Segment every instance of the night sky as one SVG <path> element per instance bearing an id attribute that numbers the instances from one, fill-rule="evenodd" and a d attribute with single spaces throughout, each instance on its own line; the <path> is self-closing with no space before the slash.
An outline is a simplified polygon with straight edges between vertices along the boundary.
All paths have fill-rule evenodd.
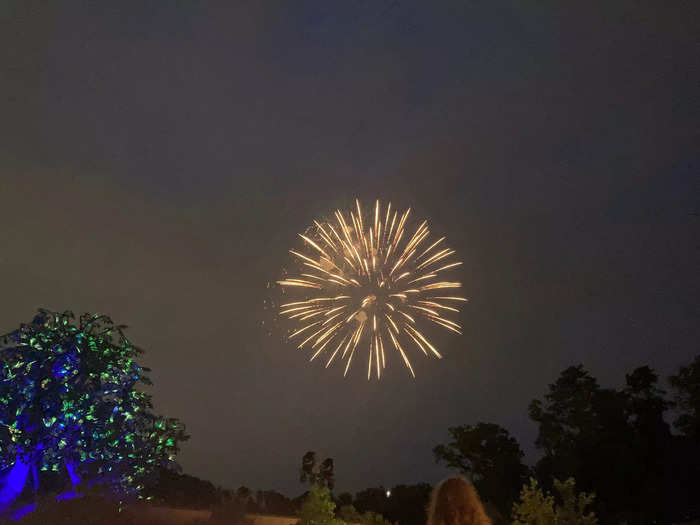
<path id="1" fill-rule="evenodd" d="M 698 2 L 594 2 L 598 6 L 563 7 L 551 1 L 177 2 L 0 2 L 0 333 L 31 319 L 37 307 L 103 312 L 126 324 L 134 342 L 147 350 L 157 411 L 183 419 L 192 437 L 179 458 L 186 472 L 228 487 L 272 488 L 294 496 L 303 490 L 297 479 L 301 456 L 308 449 L 335 458 L 338 490 L 437 480 L 447 472 L 433 462 L 432 448 L 447 439 L 447 426 L 493 421 L 511 430 L 533 461 L 536 427 L 527 419 L 527 406 L 568 365 L 582 363 L 606 386 L 619 386 L 630 369 L 647 363 L 665 376 L 698 353 L 700 336 L 700 196 Z M 414 209 L 416 218 L 429 218 L 432 231 L 447 238 L 465 264 L 457 274 L 470 301 L 460 316 L 465 335 L 440 338 L 445 360 L 415 357 L 416 380 L 394 359 L 380 383 L 358 371 L 343 381 L 341 366 L 328 369 L 285 342 L 267 304 L 269 287 L 291 263 L 287 249 L 300 246 L 297 235 L 315 218 L 352 205 L 356 195 L 369 204 L 376 198 Z"/>

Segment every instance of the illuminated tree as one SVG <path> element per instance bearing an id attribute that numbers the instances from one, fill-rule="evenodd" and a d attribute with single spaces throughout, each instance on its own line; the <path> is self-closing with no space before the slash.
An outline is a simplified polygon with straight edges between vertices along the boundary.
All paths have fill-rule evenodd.
<path id="1" fill-rule="evenodd" d="M 115 325 L 108 316 L 84 314 L 76 322 L 72 312 L 57 313 L 41 309 L 34 320 L 0 339 L 0 413 L 0 469 L 10 470 L 0 491 L 0 510 L 9 506 L 23 491 L 30 475 L 37 490 L 40 471 L 66 471 L 74 486 L 85 476 L 109 486 L 122 496 L 138 495 L 146 478 L 157 468 L 173 466 L 179 443 L 187 438 L 181 423 L 175 419 L 161 417 L 152 413 L 151 396 L 137 388 L 139 384 L 151 384 L 144 369 L 135 360 L 142 352 L 124 335 L 124 325 Z"/>

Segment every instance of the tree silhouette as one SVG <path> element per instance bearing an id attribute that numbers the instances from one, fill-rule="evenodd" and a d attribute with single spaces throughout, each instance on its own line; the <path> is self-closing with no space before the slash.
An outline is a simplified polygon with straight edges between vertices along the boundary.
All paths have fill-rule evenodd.
<path id="1" fill-rule="evenodd" d="M 496 424 L 480 422 L 473 426 L 470 425 L 448 428 L 452 441 L 446 445 L 439 445 L 433 450 L 436 461 L 458 470 L 472 479 L 480 495 L 494 505 L 506 516 L 519 494 L 521 486 L 528 480 L 529 470 L 522 462 L 524 454 L 517 441 L 503 428 Z"/>
<path id="2" fill-rule="evenodd" d="M 327 458 L 317 465 L 316 452 L 310 451 L 303 456 L 300 474 L 300 481 L 303 483 L 309 483 L 313 486 L 314 485 L 324 486 L 332 490 L 334 486 L 334 464 L 332 458 Z"/>
<path id="3" fill-rule="evenodd" d="M 678 373 L 669 377 L 669 381 L 674 390 L 674 401 L 680 413 L 674 422 L 675 426 L 686 436 L 700 442 L 700 355 L 697 355 L 689 365 L 680 367 Z"/>
<path id="4" fill-rule="evenodd" d="M 658 497 L 664 493 L 666 482 L 666 456 L 671 440 L 670 428 L 664 419 L 664 413 L 671 405 L 665 398 L 665 392 L 658 387 L 658 377 L 649 366 L 643 366 L 626 375 L 626 386 L 624 390 L 628 401 L 628 416 L 632 431 L 631 444 L 633 463 L 636 468 L 632 478 L 636 480 L 637 506 L 638 511 L 635 521 L 644 522 L 660 521 L 663 517 L 666 505 L 663 498 Z"/>
<path id="5" fill-rule="evenodd" d="M 689 365 L 681 366 L 676 374 L 669 377 L 669 382 L 673 390 L 673 397 L 678 413 L 673 425 L 683 433 L 679 436 L 673 436 L 666 459 L 667 484 L 667 494 L 666 499 L 670 507 L 678 511 L 673 516 L 678 522 L 700 517 L 700 498 L 696 495 L 700 494 L 700 354 Z"/>
<path id="6" fill-rule="evenodd" d="M 599 496 L 594 504 L 597 515 L 604 521 L 614 520 L 621 521 L 634 519 L 638 511 L 636 505 L 638 499 L 636 489 L 628 482 L 639 474 L 632 443 L 634 434 L 628 418 L 628 399 L 626 393 L 611 389 L 601 389 L 596 380 L 579 364 L 565 369 L 554 383 L 549 386 L 543 401 L 533 399 L 529 408 L 530 416 L 539 426 L 536 444 L 544 453 L 536 466 L 537 477 L 547 485 L 554 479 L 564 479 L 574 477 L 583 490 L 594 492 Z"/>

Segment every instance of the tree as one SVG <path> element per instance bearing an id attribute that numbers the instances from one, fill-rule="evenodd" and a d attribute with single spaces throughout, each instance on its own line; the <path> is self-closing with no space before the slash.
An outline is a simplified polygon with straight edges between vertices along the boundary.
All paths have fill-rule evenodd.
<path id="1" fill-rule="evenodd" d="M 168 469 L 163 469 L 154 481 L 146 485 L 143 495 L 153 501 L 171 507 L 175 507 L 195 509 L 211 509 L 221 504 L 227 497 L 224 491 L 215 487 L 213 483 L 190 475 L 178 473 Z"/>
<path id="2" fill-rule="evenodd" d="M 386 516 L 389 515 L 390 508 L 389 508 L 392 503 L 386 495 L 386 489 L 383 487 L 374 487 L 365 489 L 356 493 L 354 500 L 354 505 L 359 512 L 362 513 L 369 511 L 376 512 Z"/>
<path id="3" fill-rule="evenodd" d="M 403 525 L 425 525 L 427 518 L 427 510 L 431 492 L 432 492 L 432 486 L 426 483 L 420 483 L 409 485 L 399 485 L 395 486 L 391 489 L 390 496 L 385 498 L 387 505 L 386 511 L 381 513 L 387 519 L 393 522 L 397 522 Z"/>
<path id="4" fill-rule="evenodd" d="M 346 523 L 360 523 L 362 518 L 361 514 L 357 510 L 352 504 L 345 504 L 340 507 L 338 513 L 338 518 Z"/>
<path id="5" fill-rule="evenodd" d="M 358 523 L 362 525 L 396 525 L 388 520 L 383 516 L 381 514 L 370 511 L 367 511 L 361 515 Z"/>
<path id="6" fill-rule="evenodd" d="M 676 407 L 679 409 L 680 413 L 674 422 L 674 424 L 684 435 L 693 439 L 700 443 L 700 355 L 697 355 L 689 365 L 685 366 L 681 366 L 677 374 L 669 377 L 669 381 L 674 391 L 674 399 Z"/>
<path id="7" fill-rule="evenodd" d="M 150 395 L 138 389 L 138 384 L 150 384 L 146 370 L 135 361 L 142 352 L 126 337 L 123 325 L 116 325 L 107 316 L 82 314 L 76 324 L 72 312 L 58 313 L 40 309 L 34 320 L 2 338 L 0 370 L 0 427 L 4 432 L 0 444 L 0 469 L 10 469 L 0 493 L 0 511 L 6 509 L 23 491 L 31 472 L 35 492 L 39 486 L 40 472 L 64 470 L 74 486 L 85 477 L 106 484 L 123 497 L 138 495 L 151 474 L 159 468 L 176 468 L 175 459 L 180 443 L 188 438 L 179 420 L 153 415 Z"/>
<path id="8" fill-rule="evenodd" d="M 437 462 L 458 470 L 472 479 L 480 495 L 506 514 L 518 496 L 520 488 L 527 479 L 529 472 L 522 461 L 524 454 L 516 440 L 503 428 L 496 424 L 480 422 L 474 426 L 470 425 L 448 428 L 452 441 L 446 445 L 438 445 L 433 452 Z"/>
<path id="9" fill-rule="evenodd" d="M 550 385 L 544 401 L 534 400 L 529 404 L 529 415 L 539 426 L 535 445 L 544 452 L 544 457 L 538 463 L 538 472 L 541 478 L 563 477 L 570 473 L 576 473 L 580 471 L 583 462 L 578 450 L 581 443 L 590 442 L 595 435 L 597 426 L 593 400 L 599 389 L 598 382 L 580 366 L 570 367 L 563 371 L 555 383 Z"/>
<path id="10" fill-rule="evenodd" d="M 570 478 L 563 482 L 555 479 L 553 485 L 558 497 L 556 498 L 550 493 L 543 492 L 535 479 L 531 477 L 529 485 L 524 485 L 520 495 L 520 499 L 513 507 L 513 525 L 597 525 L 597 519 L 594 513 L 585 511 L 595 499 L 595 495 L 583 493 L 576 494 L 574 478 Z"/>
<path id="11" fill-rule="evenodd" d="M 672 517 L 679 522 L 700 518 L 700 500 L 697 496 L 700 491 L 700 354 L 689 365 L 681 366 L 676 374 L 668 378 L 673 391 L 673 398 L 678 415 L 673 424 L 682 434 L 674 435 L 668 450 L 665 467 L 670 475 L 667 484 L 667 504 L 678 512 Z"/>
<path id="12" fill-rule="evenodd" d="M 339 494 L 335 500 L 336 504 L 339 508 L 345 506 L 352 506 L 353 501 L 353 497 L 351 493 L 347 492 L 344 492 Z"/>
<path id="13" fill-rule="evenodd" d="M 312 451 L 308 451 L 302 458 L 302 464 L 300 472 L 300 481 L 303 483 L 309 482 L 312 486 L 315 485 L 325 486 L 332 490 L 334 486 L 334 464 L 332 458 L 326 458 L 321 464 L 317 464 L 316 453 Z"/>
<path id="14" fill-rule="evenodd" d="M 317 485 L 312 485 L 311 489 L 308 494 L 301 508 L 300 513 L 299 525 L 338 525 L 334 515 L 335 505 L 331 498 L 330 491 L 327 486 Z"/>
<path id="15" fill-rule="evenodd" d="M 380 515 L 390 522 L 397 522 L 403 525 L 424 525 L 427 519 L 426 512 L 432 487 L 425 482 L 413 485 L 397 485 L 391 489 L 388 497 L 386 488 L 382 487 L 369 488 L 358 492 L 355 496 L 353 505 L 361 515 L 370 512 Z"/>
<path id="16" fill-rule="evenodd" d="M 658 377 L 649 366 L 643 366 L 626 375 L 626 386 L 624 390 L 627 397 L 628 409 L 628 419 L 632 430 L 631 448 L 634 459 L 633 463 L 635 472 L 631 478 L 636 480 L 636 504 L 637 512 L 633 521 L 650 523 L 661 520 L 668 505 L 662 496 L 670 479 L 666 479 L 667 466 L 666 461 L 671 439 L 670 429 L 664 418 L 664 414 L 671 404 L 665 399 L 665 392 L 658 387 Z"/>
<path id="17" fill-rule="evenodd" d="M 258 499 L 257 503 L 260 511 L 268 514 L 279 515 L 286 515 L 286 516 L 294 514 L 295 510 L 294 504 L 291 499 L 278 492 L 270 490 L 265 491 L 257 491 Z"/>
<path id="18" fill-rule="evenodd" d="M 359 513 L 353 505 L 348 504 L 341 507 L 338 513 L 338 518 L 348 524 L 373 525 L 393 525 L 391 521 L 387 520 L 384 516 L 376 512 L 370 511 L 365 511 L 363 514 Z"/>
<path id="19" fill-rule="evenodd" d="M 629 406 L 627 393 L 610 389 L 601 389 L 595 379 L 580 365 L 565 369 L 555 383 L 550 385 L 543 401 L 533 400 L 529 406 L 530 417 L 540 425 L 536 445 L 545 452 L 536 465 L 537 477 L 544 482 L 556 478 L 560 479 L 573 476 L 584 490 L 595 491 L 599 496 L 596 500 L 596 513 L 605 521 L 620 521 L 631 520 L 637 515 L 638 497 L 636 487 L 628 482 L 639 474 L 633 447 L 634 432 L 629 420 Z"/>
<path id="20" fill-rule="evenodd" d="M 512 513 L 513 517 L 513 525 L 555 525 L 555 505 L 554 498 L 551 494 L 543 492 L 534 478 L 530 478 L 530 485 L 525 484 L 522 488 L 519 501 L 514 504 Z"/>

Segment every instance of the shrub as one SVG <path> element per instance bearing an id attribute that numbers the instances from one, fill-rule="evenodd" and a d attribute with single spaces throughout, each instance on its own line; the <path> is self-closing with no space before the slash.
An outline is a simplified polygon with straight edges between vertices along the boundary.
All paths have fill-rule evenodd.
<path id="1" fill-rule="evenodd" d="M 553 494 L 543 492 L 535 479 L 531 478 L 529 485 L 524 485 L 520 495 L 520 501 L 513 505 L 513 525 L 597 525 L 597 518 L 593 512 L 586 512 L 586 508 L 591 505 L 595 497 L 593 494 L 584 493 L 576 494 L 575 487 L 575 479 L 569 478 L 564 482 L 554 479 L 554 489 L 558 497 L 555 501 Z"/>

